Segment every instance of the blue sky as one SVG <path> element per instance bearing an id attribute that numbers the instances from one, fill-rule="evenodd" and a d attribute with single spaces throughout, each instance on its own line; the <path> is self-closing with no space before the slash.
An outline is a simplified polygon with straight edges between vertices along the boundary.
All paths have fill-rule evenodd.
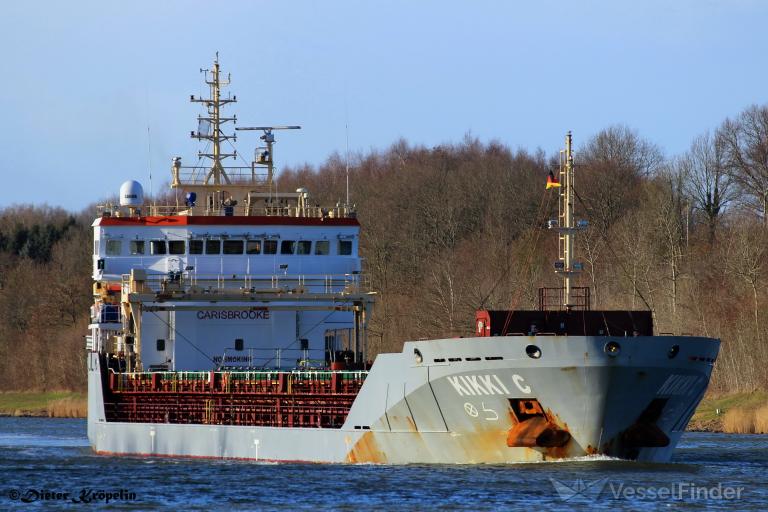
<path id="1" fill-rule="evenodd" d="M 188 137 L 200 109 L 187 98 L 204 92 L 199 69 L 209 67 L 217 50 L 224 70 L 232 73 L 239 125 L 300 123 L 304 130 L 280 134 L 276 157 L 282 165 L 319 164 L 334 151 L 344 152 L 346 123 L 351 151 L 383 150 L 400 137 L 426 146 L 459 141 L 468 132 L 484 141 L 497 139 L 511 146 L 556 151 L 566 130 L 573 130 L 577 145 L 610 124 L 625 123 L 672 155 L 686 150 L 692 138 L 753 103 L 768 104 L 768 30 L 768 3 L 757 0 L 639 1 L 326 1 L 72 1 L 29 1 L 4 3 L 0 12 L 0 45 L 3 51 L 4 78 L 0 82 L 0 108 L 6 120 L 0 124 L 1 164 L 0 208 L 16 203 L 44 203 L 76 210 L 117 191 L 124 179 L 139 179 L 147 190 L 150 164 L 156 186 L 168 178 L 171 158 L 178 155 L 191 165 L 199 145 Z M 243 155 L 251 154 L 257 136 L 240 137 L 236 146 Z"/>

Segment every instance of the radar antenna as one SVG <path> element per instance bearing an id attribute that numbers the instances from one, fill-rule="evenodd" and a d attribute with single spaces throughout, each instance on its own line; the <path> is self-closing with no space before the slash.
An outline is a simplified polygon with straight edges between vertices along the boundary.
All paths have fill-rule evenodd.
<path id="1" fill-rule="evenodd" d="M 295 125 L 287 126 L 267 126 L 245 127 L 237 127 L 235 131 L 261 131 L 264 133 L 259 137 L 266 145 L 256 148 L 255 153 L 254 161 L 260 164 L 266 165 L 268 173 L 267 180 L 271 187 L 273 182 L 274 168 L 273 164 L 274 160 L 274 151 L 275 137 L 272 130 L 294 130 L 301 129 L 301 126 Z"/>

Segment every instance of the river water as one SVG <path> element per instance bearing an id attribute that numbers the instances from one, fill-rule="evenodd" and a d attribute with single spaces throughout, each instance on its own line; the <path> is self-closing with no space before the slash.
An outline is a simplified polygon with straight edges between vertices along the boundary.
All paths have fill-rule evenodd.
<path id="1" fill-rule="evenodd" d="M 0 510 L 109 508 L 127 510 L 175 509 L 184 510 L 513 510 L 521 509 L 546 510 L 694 510 L 699 509 L 768 510 L 768 436 L 697 433 L 686 434 L 670 464 L 647 464 L 606 459 L 594 459 L 498 466 L 426 465 L 398 466 L 364 465 L 285 464 L 137 457 L 105 457 L 92 454 L 87 442 L 85 420 L 22 418 L 0 418 Z"/>

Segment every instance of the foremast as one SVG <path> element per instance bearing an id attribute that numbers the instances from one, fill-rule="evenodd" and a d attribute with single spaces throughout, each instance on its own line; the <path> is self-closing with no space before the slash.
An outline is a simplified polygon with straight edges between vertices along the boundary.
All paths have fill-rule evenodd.
<path id="1" fill-rule="evenodd" d="M 573 281 L 576 275 L 581 273 L 583 266 L 576 258 L 575 243 L 576 233 L 587 226 L 587 220 L 575 220 L 574 211 L 574 173 L 575 167 L 572 146 L 572 134 L 569 130 L 565 138 L 565 148 L 560 151 L 558 180 L 553 183 L 559 190 L 558 215 L 557 221 L 549 223 L 549 227 L 558 230 L 558 260 L 555 264 L 555 272 L 562 277 L 563 283 L 558 307 L 565 310 L 580 309 L 589 309 L 589 288 L 575 287 Z"/>

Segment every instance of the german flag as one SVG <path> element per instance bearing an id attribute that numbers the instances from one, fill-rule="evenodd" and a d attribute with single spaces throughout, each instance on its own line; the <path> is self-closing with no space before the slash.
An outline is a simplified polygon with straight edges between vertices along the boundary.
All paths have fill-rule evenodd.
<path id="1" fill-rule="evenodd" d="M 552 171 L 550 171 L 547 177 L 546 188 L 547 189 L 549 189 L 555 187 L 561 187 L 561 185 L 557 178 L 554 175 Z"/>

